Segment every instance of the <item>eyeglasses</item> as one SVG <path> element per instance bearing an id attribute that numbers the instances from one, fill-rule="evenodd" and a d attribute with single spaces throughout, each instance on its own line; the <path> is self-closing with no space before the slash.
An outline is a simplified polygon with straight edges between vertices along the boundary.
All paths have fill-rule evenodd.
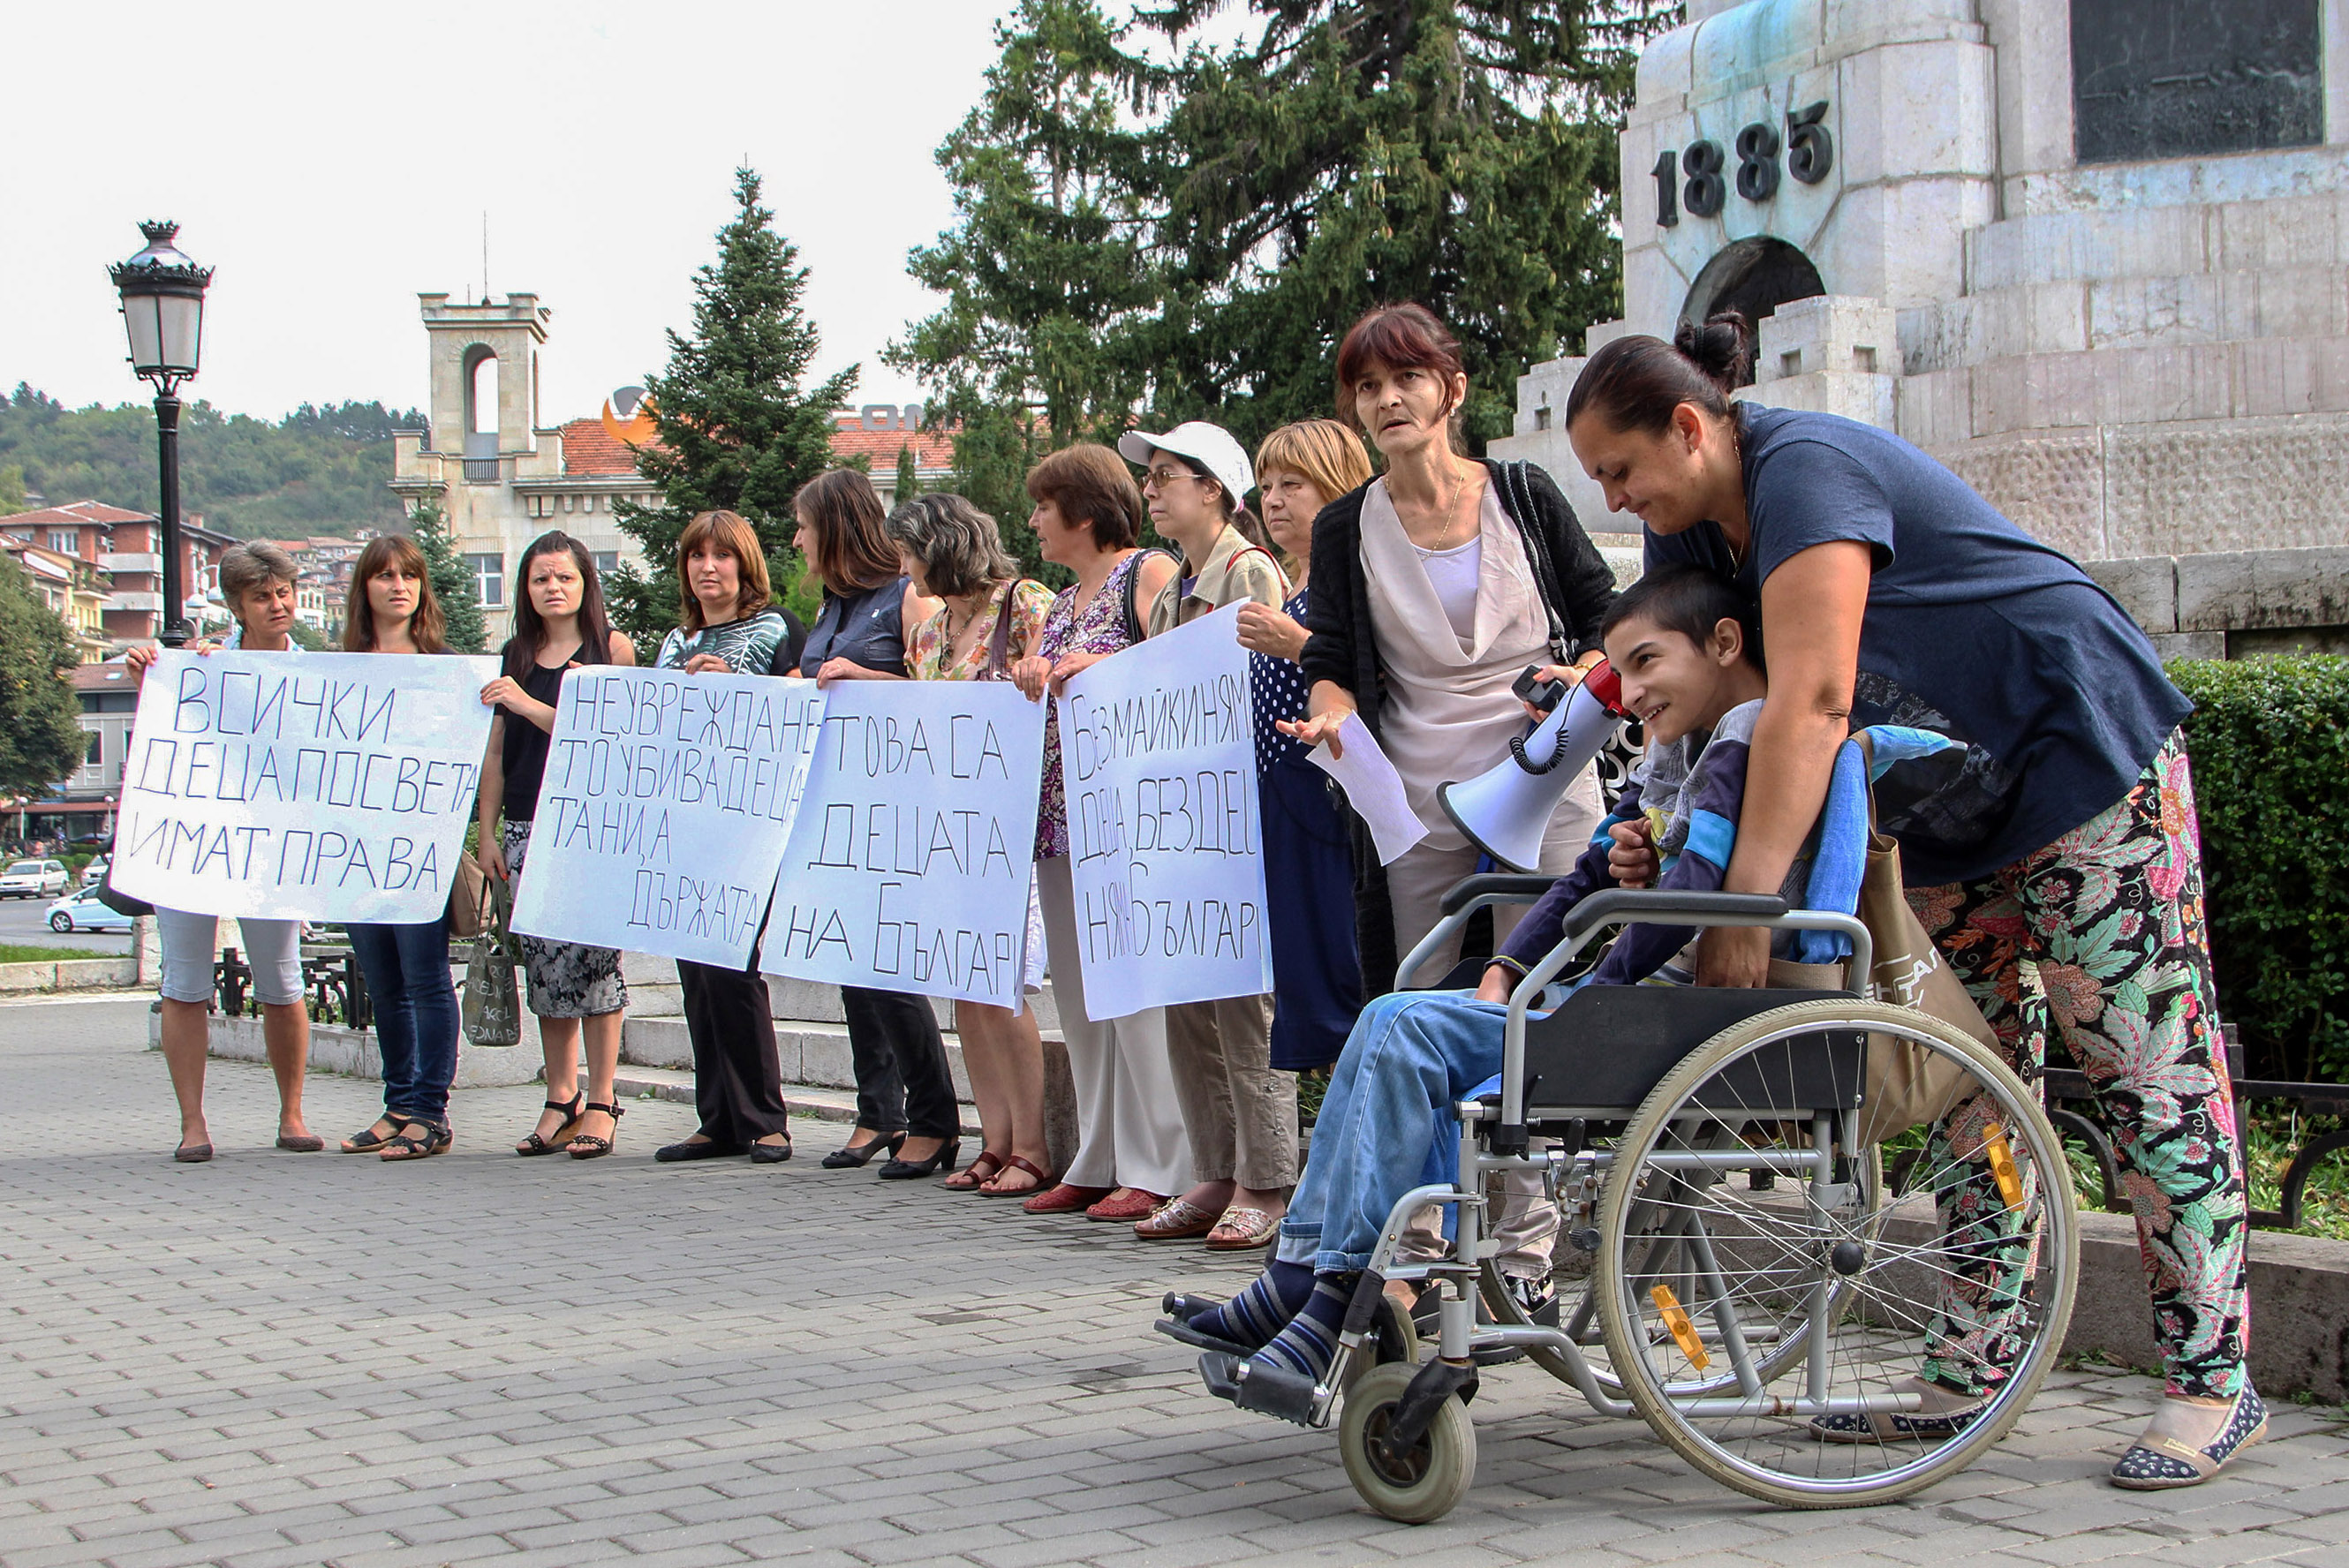
<path id="1" fill-rule="evenodd" d="M 1163 468 L 1153 468 L 1144 472 L 1144 485 L 1163 490 L 1181 480 L 1195 480 L 1202 477 L 1186 469 Z"/>

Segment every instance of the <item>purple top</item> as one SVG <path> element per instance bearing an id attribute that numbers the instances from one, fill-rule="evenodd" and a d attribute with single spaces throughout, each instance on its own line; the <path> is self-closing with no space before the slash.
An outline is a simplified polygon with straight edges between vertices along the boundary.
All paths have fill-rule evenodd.
<path id="1" fill-rule="evenodd" d="M 1075 610 L 1076 585 L 1064 590 L 1054 599 L 1045 619 L 1039 654 L 1052 662 L 1070 653 L 1113 654 L 1131 645 L 1124 625 L 1125 582 L 1147 553 L 1138 550 L 1118 563 L 1081 613 Z M 1071 853 L 1056 703 L 1048 707 L 1042 783 L 1036 855 L 1040 861 Z"/>

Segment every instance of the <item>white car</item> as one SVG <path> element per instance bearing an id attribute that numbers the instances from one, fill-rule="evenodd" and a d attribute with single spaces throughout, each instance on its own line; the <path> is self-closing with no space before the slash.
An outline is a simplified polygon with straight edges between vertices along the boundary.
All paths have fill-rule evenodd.
<path id="1" fill-rule="evenodd" d="M 63 895 L 68 889 L 69 880 L 62 861 L 47 859 L 39 860 L 26 859 L 10 862 L 0 873 L 0 897 L 38 898 Z"/>
<path id="2" fill-rule="evenodd" d="M 53 903 L 47 912 L 47 922 L 51 930 L 61 934 L 80 931 L 129 931 L 132 927 L 132 918 L 110 908 L 100 901 L 98 889 L 93 886 L 79 890 Z"/>
<path id="3" fill-rule="evenodd" d="M 109 856 L 100 855 L 87 863 L 81 874 L 79 885 L 84 888 L 95 887 L 102 881 L 109 865 Z"/>

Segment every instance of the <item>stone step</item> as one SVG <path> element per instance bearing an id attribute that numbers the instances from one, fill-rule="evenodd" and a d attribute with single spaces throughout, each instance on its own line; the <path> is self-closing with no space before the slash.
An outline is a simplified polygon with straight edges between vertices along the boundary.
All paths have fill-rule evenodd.
<path id="1" fill-rule="evenodd" d="M 785 1084 L 781 1092 L 787 1109 L 794 1119 L 853 1124 L 857 1117 L 854 1092 L 811 1085 Z M 651 1098 L 689 1106 L 695 1102 L 694 1077 L 688 1072 L 624 1066 L 615 1079 L 617 1092 L 626 1099 Z M 976 1138 L 981 1132 L 974 1108 L 966 1103 L 961 1106 L 961 1131 L 966 1138 Z"/>
<path id="2" fill-rule="evenodd" d="M 628 1011 L 630 1017 L 682 1018 L 682 994 L 673 960 L 632 952 L 623 955 L 623 973 L 631 992 Z M 844 1015 L 838 985 L 771 975 L 767 978 L 772 1016 L 778 1021 L 843 1024 Z M 1060 1027 L 1056 1002 L 1049 980 L 1040 995 L 1028 999 L 1038 1014 L 1040 1026 L 1049 1033 Z M 933 1006 L 943 1030 L 954 1028 L 952 1001 L 933 998 Z"/>
<path id="3" fill-rule="evenodd" d="M 1964 236 L 1966 293 L 1975 294 L 2030 284 L 2120 278 L 2150 278 L 2349 263 L 2349 192 L 2330 192 L 2209 204 L 2195 201 L 2133 208 L 2096 208 L 2031 213 L 1982 225 Z"/>
<path id="4" fill-rule="evenodd" d="M 1905 370 L 1912 376 L 1972 366 L 1998 358 L 2111 348 L 2158 347 L 2294 336 L 2349 335 L 2349 263 L 2329 263 L 2247 270 L 2039 282 L 1982 291 L 1899 313 L 1899 339 Z"/>

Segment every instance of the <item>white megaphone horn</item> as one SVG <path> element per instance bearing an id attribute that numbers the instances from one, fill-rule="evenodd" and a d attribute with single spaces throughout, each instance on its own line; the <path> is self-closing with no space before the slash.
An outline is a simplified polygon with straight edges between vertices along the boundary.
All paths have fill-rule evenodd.
<path id="1" fill-rule="evenodd" d="M 1548 824 L 1562 795 L 1616 731 L 1622 718 L 1619 679 L 1603 659 L 1528 737 L 1512 743 L 1512 755 L 1474 779 L 1441 785 L 1437 797 L 1449 818 L 1472 842 L 1503 866 L 1520 873 L 1537 871 Z"/>

